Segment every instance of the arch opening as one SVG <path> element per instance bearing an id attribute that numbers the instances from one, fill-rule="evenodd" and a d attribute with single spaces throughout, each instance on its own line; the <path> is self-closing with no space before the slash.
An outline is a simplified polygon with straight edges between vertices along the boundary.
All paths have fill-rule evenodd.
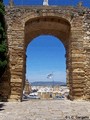
<path id="1" fill-rule="evenodd" d="M 29 62 L 29 66 L 30 64 L 29 69 L 30 67 L 31 66 L 31 69 L 35 70 L 33 69 L 35 68 L 32 68 L 33 67 L 37 66 L 37 68 L 40 64 L 41 73 L 43 69 L 43 65 L 45 68 L 45 69 L 50 68 L 49 72 L 48 70 L 47 73 L 50 72 L 54 71 L 53 67 L 57 67 L 59 70 L 61 64 L 61 69 L 65 71 L 66 67 L 66 60 L 65 56 L 66 52 L 65 48 L 62 43 L 59 39 L 53 36 L 49 35 L 43 35 L 39 36 L 33 39 L 28 45 L 26 51 L 26 56 L 27 56 L 26 58 L 28 63 L 27 62 L 26 67 L 26 77 L 28 80 L 29 76 L 28 78 L 29 73 L 28 74 L 27 72 L 29 72 L 28 70 L 28 64 Z M 61 58 L 61 62 L 58 66 L 58 63 L 60 60 Z M 36 72 L 39 71 L 39 68 L 38 68 Z M 66 75 L 65 74 L 65 78 L 64 80 L 66 81 L 65 79 L 66 79 Z M 44 61 L 45 63 L 47 65 L 44 65 Z M 36 64 L 37 65 L 33 66 L 32 65 Z M 32 63 L 30 63 L 30 59 L 31 61 Z M 55 60 L 55 61 L 53 60 L 54 58 Z M 33 60 L 34 62 L 34 64 L 33 64 Z M 62 63 L 63 61 L 63 65 Z M 54 64 L 55 62 L 55 66 Z M 46 77 L 45 79 L 47 79 Z"/>
<path id="2" fill-rule="evenodd" d="M 34 96 L 36 93 L 39 98 L 40 96 L 40 99 L 49 99 L 63 96 L 64 98 L 68 97 L 66 96 L 68 92 L 68 88 L 66 86 L 66 60 L 65 56 L 66 52 L 65 48 L 61 41 L 57 38 L 53 36 L 49 35 L 42 35 L 33 39 L 28 45 L 26 51 L 26 57 L 27 55 L 26 62 L 26 79 L 31 83 L 31 87 L 28 87 L 31 89 L 26 89 L 26 86 L 25 88 L 26 92 L 24 93 L 29 94 L 30 94 L 30 97 L 36 97 Z M 67 93 L 63 93 L 63 95 L 62 96 L 61 90 L 63 89 L 67 90 Z M 45 91 L 47 88 L 48 92 L 47 91 L 45 92 Z M 47 76 L 52 75 L 49 77 Z M 43 94 L 45 93 L 45 95 Z M 30 91 L 27 91 L 28 90 Z"/>
<path id="3" fill-rule="evenodd" d="M 24 40 L 25 44 L 24 42 L 25 46 L 25 50 L 26 52 L 29 45 L 29 43 L 33 43 L 31 42 L 34 38 L 38 38 L 38 36 L 43 35 L 54 36 L 54 37 L 59 39 L 62 43 L 66 52 L 65 57 L 66 55 L 66 64 L 65 62 L 66 66 L 66 71 L 64 71 L 64 72 L 68 71 L 68 67 L 67 66 L 68 62 L 67 58 L 68 59 L 69 48 L 68 44 L 69 40 L 70 32 L 71 27 L 69 22 L 66 20 L 62 18 L 57 17 L 53 17 L 49 16 L 48 17 L 44 16 L 45 17 L 38 17 L 28 20 L 25 24 L 25 42 Z M 68 76 L 64 74 L 66 76 L 65 80 L 70 78 Z M 26 66 L 26 61 L 25 59 L 24 66 Z M 54 70 L 50 71 L 50 72 L 54 72 L 52 71 Z"/>

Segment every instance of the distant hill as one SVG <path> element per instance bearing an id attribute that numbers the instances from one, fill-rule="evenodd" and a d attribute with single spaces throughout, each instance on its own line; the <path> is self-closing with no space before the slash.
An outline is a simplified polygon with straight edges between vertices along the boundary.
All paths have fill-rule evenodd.
<path id="1" fill-rule="evenodd" d="M 54 86 L 58 85 L 62 86 L 66 86 L 66 83 L 64 82 L 56 82 L 55 80 L 54 84 L 51 80 L 51 82 L 44 82 L 41 81 L 37 82 L 32 82 L 31 85 L 34 86 L 50 86 L 54 85 Z"/>

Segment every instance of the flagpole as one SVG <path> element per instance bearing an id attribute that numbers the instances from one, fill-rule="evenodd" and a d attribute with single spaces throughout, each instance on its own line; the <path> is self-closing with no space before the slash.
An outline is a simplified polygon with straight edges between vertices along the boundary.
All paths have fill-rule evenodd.
<path id="1" fill-rule="evenodd" d="M 47 78 L 52 80 L 52 86 L 54 92 L 54 77 L 53 72 L 50 74 L 48 74 Z"/>
<path id="2" fill-rule="evenodd" d="M 53 86 L 53 92 L 54 90 L 54 75 L 52 71 L 53 78 L 52 76 Z"/>

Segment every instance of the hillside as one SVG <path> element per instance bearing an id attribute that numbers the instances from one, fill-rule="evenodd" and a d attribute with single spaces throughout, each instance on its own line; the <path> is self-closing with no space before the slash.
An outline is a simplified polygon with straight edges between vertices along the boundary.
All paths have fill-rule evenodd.
<path id="1" fill-rule="evenodd" d="M 56 82 L 58 81 L 52 82 L 53 81 L 49 82 L 51 81 L 47 82 L 37 81 L 39 82 L 32 82 L 31 85 L 34 86 L 50 86 L 55 85 L 56 86 L 57 85 L 66 86 L 66 83 L 64 82 Z"/>

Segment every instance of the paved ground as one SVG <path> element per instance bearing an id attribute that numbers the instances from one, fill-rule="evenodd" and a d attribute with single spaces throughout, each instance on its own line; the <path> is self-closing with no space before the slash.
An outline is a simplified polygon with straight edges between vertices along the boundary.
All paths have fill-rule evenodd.
<path id="1" fill-rule="evenodd" d="M 12 102 L 14 103 L 10 102 L 4 103 L 0 102 L 0 120 L 90 120 L 90 102 L 86 101 L 74 101 L 74 102 L 66 100 L 29 100 L 31 101 L 17 102 Z"/>

